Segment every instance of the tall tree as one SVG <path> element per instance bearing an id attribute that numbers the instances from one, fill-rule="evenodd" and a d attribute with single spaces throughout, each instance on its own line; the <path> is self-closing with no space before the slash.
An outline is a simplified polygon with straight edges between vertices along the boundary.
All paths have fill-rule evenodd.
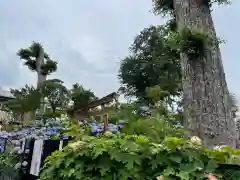
<path id="1" fill-rule="evenodd" d="M 124 58 L 121 62 L 119 73 L 119 77 L 122 86 L 120 90 L 124 90 L 124 94 L 130 96 L 134 96 L 141 100 L 148 102 L 152 102 L 146 92 L 146 89 L 152 87 L 158 86 L 162 89 L 160 90 L 169 92 L 164 94 L 163 98 L 174 96 L 179 96 L 181 91 L 181 76 L 180 61 L 180 56 L 179 52 L 172 48 L 166 41 L 168 30 L 167 32 L 168 27 L 162 26 L 151 26 L 143 30 L 136 36 L 132 45 L 130 49 L 130 55 Z"/>
<path id="2" fill-rule="evenodd" d="M 45 52 L 41 44 L 37 43 L 38 42 L 33 42 L 30 46 L 29 48 L 21 49 L 17 53 L 19 57 L 23 60 L 24 60 L 24 65 L 26 65 L 31 71 L 36 72 L 38 76 L 37 83 L 37 87 L 45 80 L 46 80 L 47 75 L 48 75 L 57 70 L 57 62 L 50 59 L 49 55 Z"/>
<path id="3" fill-rule="evenodd" d="M 236 130 L 229 98 L 229 93 L 225 77 L 221 56 L 214 26 L 211 14 L 211 6 L 213 2 L 223 3 L 228 1 L 220 0 L 153 0 L 155 13 L 160 14 L 164 14 L 169 13 L 175 17 L 178 31 L 179 42 L 181 54 L 182 81 L 183 85 L 183 91 L 185 122 L 186 126 L 191 130 L 193 135 L 197 135 L 204 140 L 204 144 L 208 147 L 212 147 L 220 144 L 229 145 L 235 147 L 236 145 Z"/>
<path id="4" fill-rule="evenodd" d="M 57 69 L 57 62 L 50 59 L 49 55 L 45 52 L 43 46 L 40 44 L 36 42 L 33 42 L 30 46 L 29 48 L 21 49 L 17 53 L 19 57 L 23 60 L 24 60 L 24 65 L 25 65 L 32 71 L 37 73 L 37 89 L 40 85 L 40 84 L 46 80 L 47 76 L 48 75 L 56 71 Z M 42 106 L 41 110 L 43 108 Z"/>
<path id="5" fill-rule="evenodd" d="M 6 106 L 16 115 L 20 115 L 21 120 L 23 123 L 24 118 L 24 114 L 31 111 L 34 111 L 40 107 L 40 96 L 41 98 L 39 91 L 37 90 L 32 86 L 24 85 L 26 86 L 20 89 L 11 89 L 11 93 L 14 95 L 15 99 L 10 100 L 5 103 Z"/>
<path id="6" fill-rule="evenodd" d="M 67 88 L 63 85 L 63 81 L 62 81 L 58 79 L 50 79 L 52 80 L 47 80 L 41 84 L 40 88 L 42 93 L 43 93 L 44 97 L 47 97 L 49 103 L 52 109 L 53 113 L 55 113 L 57 107 L 58 108 L 65 108 L 69 101 L 69 92 Z"/>
<path id="7" fill-rule="evenodd" d="M 70 91 L 70 95 L 71 99 L 73 102 L 73 109 L 76 110 L 82 110 L 84 112 L 88 111 L 88 107 L 89 103 L 97 99 L 97 98 L 91 90 L 88 90 L 83 87 L 83 86 L 76 83 L 76 85 L 75 83 Z"/>
<path id="8" fill-rule="evenodd" d="M 23 88 L 17 89 L 10 89 L 11 94 L 16 98 L 24 98 L 31 94 L 31 93 L 35 91 L 35 88 L 32 86 L 30 86 L 26 84 Z"/>

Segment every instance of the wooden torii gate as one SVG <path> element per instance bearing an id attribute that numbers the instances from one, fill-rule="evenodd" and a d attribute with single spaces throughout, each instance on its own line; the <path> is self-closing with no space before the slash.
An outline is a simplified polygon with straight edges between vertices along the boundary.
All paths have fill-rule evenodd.
<path id="1" fill-rule="evenodd" d="M 96 116 L 101 116 L 103 120 L 104 124 L 104 130 L 107 131 L 108 129 L 108 111 L 112 109 L 112 107 L 108 107 L 106 106 L 114 102 L 114 106 L 117 107 L 118 103 L 118 94 L 115 92 L 109 94 L 108 95 L 94 101 L 90 102 L 88 106 L 87 111 L 83 111 L 82 109 L 76 110 L 69 109 L 67 112 L 69 116 L 73 121 L 77 122 L 85 119 L 86 118 L 88 118 Z M 100 106 L 102 108 L 98 109 L 96 108 Z"/>

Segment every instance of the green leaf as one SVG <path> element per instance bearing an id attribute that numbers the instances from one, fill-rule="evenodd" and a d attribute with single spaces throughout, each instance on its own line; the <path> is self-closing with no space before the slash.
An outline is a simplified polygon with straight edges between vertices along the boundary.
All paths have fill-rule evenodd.
<path id="1" fill-rule="evenodd" d="M 174 168 L 168 167 L 163 171 L 163 175 L 167 177 L 171 175 L 175 175 L 175 170 L 173 169 Z"/>
<path id="2" fill-rule="evenodd" d="M 177 178 L 178 177 L 180 177 L 181 180 L 189 180 L 190 178 L 189 173 L 187 172 L 182 171 L 178 173 L 176 173 Z"/>
<path id="3" fill-rule="evenodd" d="M 170 155 L 169 159 L 173 161 L 173 162 L 180 163 L 181 163 L 182 159 L 181 154 L 180 152 L 179 155 Z"/>
<path id="4" fill-rule="evenodd" d="M 73 176 L 75 172 L 75 170 L 76 169 L 72 168 L 68 171 L 68 176 L 69 178 Z"/>
<path id="5" fill-rule="evenodd" d="M 205 168 L 205 171 L 208 172 L 213 172 L 218 166 L 218 164 L 215 160 L 211 159 L 210 160 Z"/>
<path id="6" fill-rule="evenodd" d="M 204 169 L 204 163 L 199 159 L 200 160 L 196 160 L 193 165 L 193 166 L 195 170 L 199 170 L 200 171 Z"/>
<path id="7" fill-rule="evenodd" d="M 68 159 L 67 157 L 64 161 L 66 162 L 64 163 L 66 167 L 70 166 L 74 161 L 75 163 L 75 159 L 70 157 Z"/>

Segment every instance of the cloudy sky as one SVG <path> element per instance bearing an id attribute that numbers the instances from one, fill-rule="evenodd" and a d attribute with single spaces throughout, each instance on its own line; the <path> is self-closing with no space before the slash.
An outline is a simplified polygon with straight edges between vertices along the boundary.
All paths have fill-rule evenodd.
<path id="1" fill-rule="evenodd" d="M 33 40 L 42 43 L 45 49 L 53 59 L 58 61 L 59 65 L 59 70 L 52 76 L 62 79 L 69 86 L 76 82 L 82 84 L 86 87 L 92 89 L 97 95 L 102 96 L 117 90 L 119 86 L 117 78 L 117 74 L 119 67 L 120 58 L 127 55 L 129 46 L 137 33 L 144 28 L 152 24 L 161 24 L 165 21 L 160 17 L 156 17 L 149 12 L 151 8 L 151 0 L 64 0 L 43 0 L 39 1 L 33 0 L 0 0 L 0 7 L 0 86 L 5 88 L 22 86 L 27 83 L 32 85 L 36 80 L 36 75 L 23 66 L 21 60 L 16 56 L 16 52 L 23 47 L 28 47 Z M 240 97 L 240 77 L 239 42 L 240 42 L 239 29 L 240 25 L 237 20 L 240 16 L 240 4 L 239 0 L 233 0 L 232 6 L 223 6 L 219 7 L 214 11 L 213 15 L 218 35 L 228 42 L 222 46 L 223 61 L 228 83 L 230 90 Z"/>

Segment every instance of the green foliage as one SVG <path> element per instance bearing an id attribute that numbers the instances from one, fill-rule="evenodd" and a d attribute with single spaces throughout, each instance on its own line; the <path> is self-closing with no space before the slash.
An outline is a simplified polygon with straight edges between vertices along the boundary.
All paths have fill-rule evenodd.
<path id="1" fill-rule="evenodd" d="M 40 43 L 34 42 L 29 46 L 31 47 L 24 49 L 20 49 L 17 54 L 18 55 L 19 55 L 21 59 L 28 60 L 29 60 L 34 57 L 38 57 L 40 53 L 42 46 Z"/>
<path id="2" fill-rule="evenodd" d="M 86 111 L 88 110 L 88 106 L 90 102 L 97 99 L 97 98 L 92 91 L 86 89 L 82 86 L 77 83 L 76 84 L 75 83 L 70 91 L 70 97 L 74 104 L 73 105 L 73 109 L 76 110 L 81 110 Z"/>
<path id="3" fill-rule="evenodd" d="M 193 31 L 190 31 L 189 29 L 185 29 L 181 31 L 180 36 L 180 44 L 179 42 L 180 47 L 180 51 L 186 54 L 191 58 L 195 59 L 196 58 L 204 55 L 204 50 L 206 46 L 206 42 L 208 37 L 205 35 L 201 33 Z"/>
<path id="4" fill-rule="evenodd" d="M 128 121 L 135 120 L 139 118 L 138 114 L 132 113 L 137 110 L 137 106 L 134 104 L 120 104 L 119 108 L 118 109 L 114 109 L 113 111 L 108 112 L 109 120 L 110 122 L 115 124 L 116 123 L 120 120 L 125 120 L 126 116 L 128 120 Z"/>
<path id="5" fill-rule="evenodd" d="M 166 24 L 166 26 L 165 26 L 167 31 L 172 32 L 176 32 L 177 30 L 177 23 L 176 18 L 171 18 L 171 20 L 170 18 Z"/>
<path id="6" fill-rule="evenodd" d="M 39 89 L 45 98 L 46 96 L 48 101 L 53 111 L 56 111 L 56 108 L 60 107 L 61 108 L 67 107 L 66 106 L 69 101 L 69 93 L 66 87 L 64 86 L 62 81 L 58 79 L 50 79 L 52 80 L 47 80 L 42 83 L 39 88 Z"/>
<path id="7" fill-rule="evenodd" d="M 7 167 L 11 168 L 12 167 L 17 163 L 18 163 L 19 157 L 15 155 L 9 155 L 11 154 L 4 152 L 6 153 L 1 153 L 0 156 L 0 170 Z"/>
<path id="8" fill-rule="evenodd" d="M 61 117 L 62 112 L 58 111 L 53 111 L 52 109 L 50 110 L 46 110 L 43 115 L 43 118 L 52 118 Z"/>
<path id="9" fill-rule="evenodd" d="M 38 58 L 40 54 L 41 49 L 43 48 L 41 44 L 36 42 L 33 42 L 30 46 L 29 48 L 21 49 L 17 52 L 17 54 L 21 59 L 25 61 L 24 64 L 25 65 L 32 71 L 36 71 L 37 69 L 36 62 L 36 58 Z"/>
<path id="10" fill-rule="evenodd" d="M 174 14 L 174 1 L 172 0 L 152 0 L 153 4 L 153 12 L 157 15 L 161 14 L 161 15 L 165 16 L 165 15 L 169 14 L 173 16 Z M 231 2 L 228 0 L 203 0 L 201 1 L 203 6 L 211 7 L 213 3 L 222 4 L 228 4 Z"/>
<path id="11" fill-rule="evenodd" d="M 31 86 L 26 85 L 24 88 L 18 89 L 11 89 L 11 93 L 15 96 L 15 99 L 10 100 L 4 103 L 13 113 L 22 115 L 26 112 L 34 111 L 40 107 L 40 100 L 41 96 L 40 92 L 33 87 Z"/>
<path id="12" fill-rule="evenodd" d="M 196 30 L 191 30 L 187 28 L 185 28 L 180 31 L 181 32 L 169 32 L 167 42 L 172 48 L 179 52 L 181 52 L 187 55 L 192 60 L 196 59 L 196 58 L 204 56 L 205 50 L 209 47 L 217 46 L 218 45 L 223 42 L 225 42 L 220 39 L 216 38 L 212 35 L 208 34 L 203 34 Z"/>
<path id="13" fill-rule="evenodd" d="M 174 11 L 174 5 L 173 0 L 152 0 L 153 4 L 153 12 L 158 15 L 161 14 L 164 16 L 168 14 L 173 15 Z"/>
<path id="14" fill-rule="evenodd" d="M 12 132 L 11 131 L 19 129 L 21 126 L 20 125 L 12 124 L 4 124 L 3 126 L 3 130 L 8 132 Z"/>
<path id="15" fill-rule="evenodd" d="M 35 88 L 32 86 L 30 86 L 26 84 L 25 87 L 18 89 L 10 89 L 11 95 L 12 93 L 14 97 L 17 98 L 22 98 L 26 97 L 31 93 L 35 91 Z"/>
<path id="16" fill-rule="evenodd" d="M 171 46 L 168 42 L 168 32 L 166 31 L 166 27 L 160 26 L 161 27 L 154 26 L 150 26 L 152 27 L 146 28 L 135 37 L 134 42 L 130 49 L 130 54 L 127 58 L 122 59 L 119 72 L 119 78 L 125 95 L 126 94 L 129 96 L 134 96 L 140 99 L 144 100 L 148 100 L 146 92 L 146 88 L 158 86 L 164 91 L 168 91 L 170 95 L 174 96 L 178 96 L 181 89 L 181 79 L 180 56 L 178 50 L 172 48 L 172 43 Z"/>
<path id="17" fill-rule="evenodd" d="M 129 119 L 127 122 L 122 131 L 123 133 L 131 135 L 142 135 L 146 136 L 152 141 L 158 143 L 162 142 L 164 138 L 168 136 L 171 137 L 180 137 L 178 138 L 187 137 L 188 133 L 179 125 L 175 125 L 164 117 L 158 116 L 156 116 L 150 119 L 145 118 L 141 118 L 134 120 L 129 121 Z"/>
<path id="18" fill-rule="evenodd" d="M 36 72 L 38 68 L 37 67 L 37 60 L 40 56 L 41 51 L 45 51 L 43 50 L 43 46 L 40 43 L 34 42 L 30 45 L 30 47 L 29 48 L 25 48 L 21 49 L 17 52 L 17 54 L 23 61 L 24 59 L 24 65 L 26 65 L 31 71 Z M 57 62 L 50 59 L 49 55 L 46 53 L 44 53 L 44 57 L 43 62 L 40 68 L 41 70 L 41 74 L 44 75 L 48 75 L 56 71 L 57 69 Z"/>
<path id="19" fill-rule="evenodd" d="M 172 137 L 168 137 L 160 144 L 152 143 L 146 136 L 128 135 L 104 135 L 100 137 L 96 137 L 82 136 L 82 138 L 70 144 L 61 151 L 54 152 L 52 156 L 48 157 L 41 174 L 41 179 L 50 180 L 65 180 L 63 179 L 80 180 L 98 179 L 107 180 L 122 180 L 137 179 L 139 180 L 154 179 L 161 174 L 165 177 L 163 179 L 184 180 L 194 179 L 196 177 L 199 179 L 203 179 L 206 173 L 210 173 L 216 170 L 218 162 L 225 162 L 232 158 L 232 153 L 222 149 L 218 150 L 210 150 L 206 149 L 198 142 L 191 140 L 191 141 L 180 138 Z M 240 150 L 234 150 L 237 155 Z"/>
<path id="20" fill-rule="evenodd" d="M 57 62 L 50 59 L 47 59 L 43 65 L 41 67 L 41 73 L 44 75 L 49 75 L 57 70 Z"/>
<path id="21" fill-rule="evenodd" d="M 79 128 L 79 124 L 74 121 L 68 120 L 69 124 L 70 124 L 67 134 L 73 138 L 74 140 L 79 139 L 81 139 L 83 136 L 91 134 L 90 133 L 90 131 L 89 126 L 84 124 L 82 128 Z"/>
<path id="22" fill-rule="evenodd" d="M 164 98 L 169 96 L 170 94 L 169 92 L 165 91 L 162 90 L 160 86 L 155 86 L 153 87 L 147 87 L 146 90 L 146 94 L 148 98 L 149 99 L 154 103 L 164 100 Z"/>
<path id="23" fill-rule="evenodd" d="M 4 179 L 18 179 L 21 172 L 20 171 L 17 167 L 21 166 L 19 162 L 21 161 L 22 157 L 15 152 L 14 153 L 13 147 L 14 149 L 14 145 L 11 144 L 10 141 L 8 141 L 5 152 L 0 154 L 0 177 Z M 13 153 L 10 153 L 11 152 Z"/>

